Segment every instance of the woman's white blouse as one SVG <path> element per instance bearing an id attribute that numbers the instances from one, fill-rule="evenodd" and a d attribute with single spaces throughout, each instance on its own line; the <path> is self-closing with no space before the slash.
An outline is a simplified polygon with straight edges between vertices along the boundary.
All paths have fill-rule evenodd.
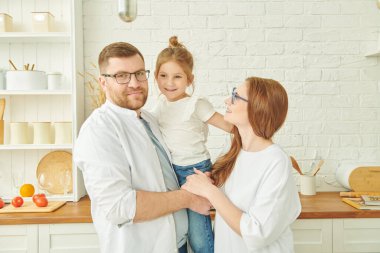
<path id="1" fill-rule="evenodd" d="M 215 253 L 245 252 L 264 253 L 290 253 L 294 252 L 293 245 L 293 238 L 290 226 L 296 219 L 300 213 L 301 207 L 298 192 L 291 171 L 291 163 L 287 154 L 277 145 L 274 144 L 264 150 L 259 152 L 247 152 L 242 150 L 237 159 L 234 169 L 224 185 L 224 190 L 226 195 L 243 213 L 240 223 L 241 236 L 235 233 L 225 222 L 217 211 L 215 222 Z"/>

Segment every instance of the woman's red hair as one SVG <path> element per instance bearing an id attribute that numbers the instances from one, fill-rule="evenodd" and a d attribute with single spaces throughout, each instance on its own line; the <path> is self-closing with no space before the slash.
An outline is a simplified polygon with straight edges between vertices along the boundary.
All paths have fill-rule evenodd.
<path id="1" fill-rule="evenodd" d="M 255 77 L 250 77 L 246 79 L 246 83 L 248 92 L 248 104 L 247 113 L 250 124 L 255 134 L 260 137 L 270 140 L 275 133 L 284 123 L 288 109 L 288 99 L 286 91 L 280 83 L 274 80 Z M 230 150 L 224 155 L 217 159 L 212 168 L 212 177 L 218 187 L 222 186 L 230 175 L 234 167 L 237 158 L 242 147 L 241 137 L 236 127 L 233 128 L 232 134 L 232 138 Z"/>

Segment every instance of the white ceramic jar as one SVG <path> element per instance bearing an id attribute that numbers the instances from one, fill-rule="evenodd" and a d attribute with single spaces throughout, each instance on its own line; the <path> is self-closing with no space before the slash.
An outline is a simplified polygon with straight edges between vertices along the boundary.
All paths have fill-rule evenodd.
<path id="1" fill-rule="evenodd" d="M 57 90 L 61 89 L 61 85 L 62 75 L 60 72 L 48 72 L 47 74 L 48 90 Z"/>
<path id="2" fill-rule="evenodd" d="M 13 20 L 12 16 L 11 16 L 6 13 L 0 13 L 0 32 L 12 32 L 13 28 Z"/>
<path id="3" fill-rule="evenodd" d="M 54 123 L 55 129 L 55 144 L 71 144 L 72 142 L 72 122 L 56 122 Z"/>
<path id="4" fill-rule="evenodd" d="M 33 143 L 36 144 L 50 144 L 52 143 L 51 138 L 51 126 L 50 122 L 34 122 L 33 125 L 33 134 L 34 132 L 33 139 Z"/>
<path id="5" fill-rule="evenodd" d="M 28 123 L 26 122 L 11 122 L 10 125 L 10 144 L 28 144 Z"/>
<path id="6" fill-rule="evenodd" d="M 300 175 L 300 193 L 303 195 L 316 195 L 316 176 L 304 175 Z"/>
<path id="7" fill-rule="evenodd" d="M 49 12 L 32 12 L 32 26 L 33 32 L 51 32 L 55 29 L 53 27 L 54 25 L 54 16 Z"/>

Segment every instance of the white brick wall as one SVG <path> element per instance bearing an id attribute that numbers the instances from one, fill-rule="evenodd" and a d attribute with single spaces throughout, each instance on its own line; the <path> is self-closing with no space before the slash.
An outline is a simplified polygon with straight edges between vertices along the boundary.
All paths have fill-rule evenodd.
<path id="1" fill-rule="evenodd" d="M 299 160 L 306 171 L 316 155 L 327 160 L 320 173 L 320 190 L 333 189 L 326 184 L 332 175 L 339 164 L 346 161 L 373 162 L 380 162 L 380 58 L 369 58 L 363 57 L 367 51 L 376 47 L 380 26 L 380 13 L 375 0 L 278 0 L 274 1 L 258 0 L 213 0 L 138 0 L 138 17 L 133 23 L 124 23 L 117 17 L 117 0 L 84 0 L 84 20 L 85 63 L 87 71 L 95 71 L 90 63 L 96 63 L 99 52 L 108 43 L 118 41 L 128 41 L 138 47 L 146 57 L 147 68 L 153 71 L 156 57 L 159 51 L 165 47 L 170 36 L 175 34 L 193 52 L 195 59 L 196 93 L 209 96 L 210 100 L 220 112 L 224 111 L 224 100 L 229 94 L 232 87 L 241 83 L 245 77 L 253 75 L 277 79 L 284 85 L 288 92 L 290 103 L 289 114 L 285 125 L 274 139 Z M 222 131 L 212 128 L 208 144 L 214 160 L 221 150 L 228 138 Z M 151 76 L 150 81 L 152 98 L 158 92 Z M 91 113 L 90 99 L 87 95 L 86 115 Z M 148 106 L 154 105 L 155 99 L 149 99 Z"/>

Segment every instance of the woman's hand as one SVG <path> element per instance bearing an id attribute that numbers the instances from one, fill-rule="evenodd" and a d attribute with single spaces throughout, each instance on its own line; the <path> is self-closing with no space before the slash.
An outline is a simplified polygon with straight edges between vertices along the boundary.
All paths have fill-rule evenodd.
<path id="1" fill-rule="evenodd" d="M 216 187 L 212 184 L 212 180 L 206 174 L 201 171 L 194 168 L 194 170 L 195 174 L 186 177 L 186 182 L 181 188 L 190 192 L 197 195 L 201 196 L 205 198 L 209 198 L 211 191 Z"/>

